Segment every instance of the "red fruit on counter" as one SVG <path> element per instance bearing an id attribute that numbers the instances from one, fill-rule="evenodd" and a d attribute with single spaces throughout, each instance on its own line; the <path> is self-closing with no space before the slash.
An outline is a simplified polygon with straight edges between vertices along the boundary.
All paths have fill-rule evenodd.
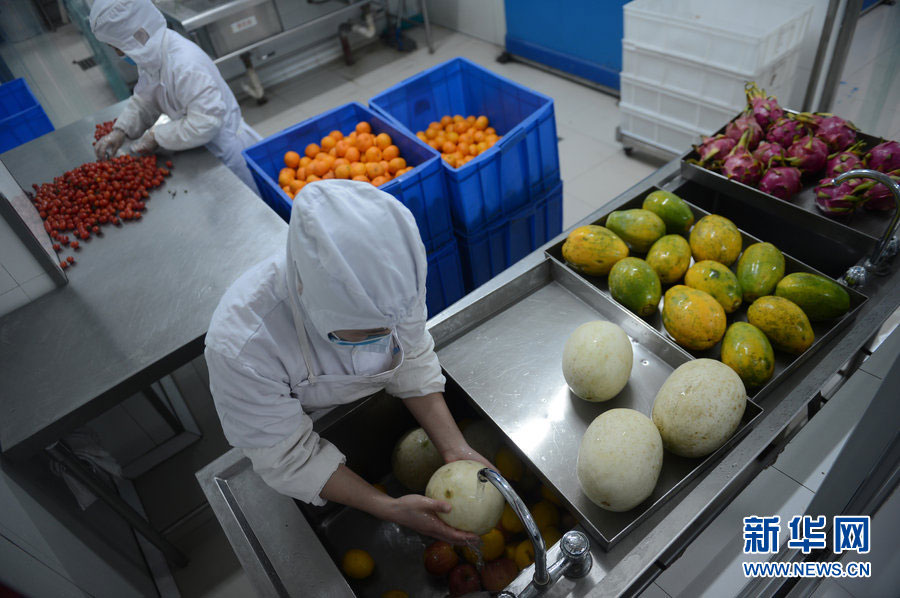
<path id="1" fill-rule="evenodd" d="M 872 148 L 865 158 L 868 168 L 887 173 L 900 169 L 900 142 L 894 141 L 887 141 Z"/>
<path id="2" fill-rule="evenodd" d="M 857 135 L 857 129 L 853 124 L 838 116 L 830 115 L 820 119 L 815 135 L 827 144 L 830 150 L 834 152 L 841 151 L 849 147 L 855 142 Z"/>
<path id="3" fill-rule="evenodd" d="M 784 111 L 777 102 L 776 98 L 772 96 L 766 96 L 765 91 L 761 89 L 754 83 L 746 83 L 745 90 L 749 106 L 752 114 L 757 122 L 763 130 L 767 130 L 770 125 L 779 119 L 784 115 Z"/>
<path id="4" fill-rule="evenodd" d="M 431 574 L 437 576 L 443 576 L 450 572 L 459 562 L 459 557 L 451 544 L 443 541 L 436 541 L 431 544 L 425 549 L 423 558 L 425 569 Z"/>

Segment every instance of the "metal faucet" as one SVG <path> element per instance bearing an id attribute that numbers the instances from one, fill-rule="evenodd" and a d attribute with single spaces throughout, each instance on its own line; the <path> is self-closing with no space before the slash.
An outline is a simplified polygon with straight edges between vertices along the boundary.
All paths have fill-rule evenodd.
<path id="1" fill-rule="evenodd" d="M 590 541 L 584 533 L 577 531 L 568 531 L 560 540 L 561 559 L 547 567 L 547 549 L 536 523 L 522 500 L 505 479 L 497 472 L 488 468 L 483 468 L 478 472 L 479 482 L 490 482 L 495 486 L 522 522 L 534 548 L 534 563 L 535 569 L 532 581 L 518 595 L 505 591 L 498 594 L 498 598 L 531 598 L 547 590 L 564 575 L 572 579 L 584 577 L 592 567 L 592 558 L 590 552 Z"/>
<path id="2" fill-rule="evenodd" d="M 898 251 L 898 240 L 894 235 L 900 216 L 900 185 L 886 174 L 869 169 L 858 169 L 845 172 L 834 178 L 836 184 L 852 178 L 867 178 L 883 184 L 890 190 L 895 200 L 896 208 L 890 223 L 882 237 L 875 246 L 873 251 L 863 264 L 851 267 L 844 275 L 842 279 L 848 286 L 861 286 L 865 285 L 868 273 L 871 272 L 879 276 L 886 275 L 889 271 L 888 265 L 890 260 Z"/>

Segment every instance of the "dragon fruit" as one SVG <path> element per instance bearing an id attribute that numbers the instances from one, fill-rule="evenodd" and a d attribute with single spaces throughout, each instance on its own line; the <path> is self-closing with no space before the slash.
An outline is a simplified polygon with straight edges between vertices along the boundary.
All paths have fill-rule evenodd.
<path id="1" fill-rule="evenodd" d="M 784 158 L 784 148 L 780 145 L 776 143 L 767 141 L 762 141 L 752 153 L 754 158 L 760 161 L 767 168 L 771 166 L 772 161 L 781 162 Z"/>
<path id="2" fill-rule="evenodd" d="M 747 146 L 752 135 L 752 131 L 748 129 L 744 133 L 737 144 L 727 156 L 722 167 L 722 173 L 728 178 L 754 187 L 759 181 L 763 173 L 763 165 L 752 155 Z"/>
<path id="3" fill-rule="evenodd" d="M 769 96 L 754 83 L 750 82 L 745 85 L 746 94 L 751 113 L 757 122 L 763 130 L 767 130 L 770 125 L 784 115 L 784 111 L 779 105 L 775 97 Z"/>
<path id="4" fill-rule="evenodd" d="M 855 141 L 857 136 L 857 128 L 851 123 L 838 116 L 826 116 L 820 120 L 815 135 L 826 143 L 830 150 L 837 152 L 845 149 L 852 145 Z"/>
<path id="5" fill-rule="evenodd" d="M 802 189 L 800 170 L 795 167 L 781 166 L 769 168 L 763 176 L 758 186 L 759 190 L 784 200 L 788 200 Z"/>
<path id="6" fill-rule="evenodd" d="M 724 135 L 718 135 L 714 137 L 704 137 L 702 143 L 694 148 L 700 156 L 698 163 L 702 165 L 713 160 L 723 158 L 736 146 L 737 141 Z"/>
<path id="7" fill-rule="evenodd" d="M 877 211 L 888 211 L 896 208 L 896 202 L 893 195 L 886 185 L 878 182 L 863 194 L 863 207 L 868 210 Z M 895 182 L 900 183 L 900 170 L 896 170 L 888 174 Z"/>
<path id="8" fill-rule="evenodd" d="M 767 131 L 766 140 L 770 142 L 777 143 L 783 147 L 790 147 L 794 142 L 808 134 L 808 128 L 802 122 L 783 117 L 776 120 Z"/>
<path id="9" fill-rule="evenodd" d="M 788 148 L 785 162 L 789 164 L 797 167 L 805 174 L 817 172 L 825 168 L 829 154 L 827 145 L 821 140 L 815 137 L 809 135 L 798 140 Z"/>
<path id="10" fill-rule="evenodd" d="M 864 168 L 863 162 L 860 151 L 865 142 L 860 141 L 843 151 L 830 155 L 826 165 L 826 178 L 833 178 L 844 172 L 859 168 Z"/>
<path id="11" fill-rule="evenodd" d="M 900 144 L 896 141 L 887 141 L 872 148 L 865 158 L 865 162 L 869 168 L 886 173 L 891 173 L 900 168 Z"/>
<path id="12" fill-rule="evenodd" d="M 863 183 L 862 179 L 855 178 L 835 185 L 834 179 L 826 178 L 821 180 L 815 191 L 816 203 L 819 209 L 831 216 L 849 215 L 859 206 L 863 199 L 861 192 L 859 194 L 857 188 Z"/>
<path id="13" fill-rule="evenodd" d="M 747 148 L 751 150 L 755 149 L 764 136 L 764 131 L 753 116 L 749 111 L 745 111 L 736 119 L 728 123 L 725 130 L 725 135 L 737 141 L 741 139 L 745 133 L 749 133 L 747 144 Z"/>

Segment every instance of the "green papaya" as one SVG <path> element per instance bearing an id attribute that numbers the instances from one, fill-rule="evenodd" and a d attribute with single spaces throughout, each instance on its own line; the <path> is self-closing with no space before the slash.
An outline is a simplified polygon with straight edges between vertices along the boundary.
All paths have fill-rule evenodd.
<path id="1" fill-rule="evenodd" d="M 784 277 L 785 269 L 785 260 L 781 251 L 771 243 L 756 243 L 747 247 L 738 261 L 737 270 L 737 277 L 741 287 L 744 301 L 751 303 L 760 297 L 773 294 L 777 283 Z"/>
<path id="2" fill-rule="evenodd" d="M 666 226 L 666 233 L 684 235 L 688 233 L 694 222 L 694 215 L 688 204 L 674 193 L 662 190 L 657 190 L 650 193 L 643 201 L 642 208 L 655 213 L 662 219 Z"/>
<path id="3" fill-rule="evenodd" d="M 661 284 L 657 273 L 642 258 L 628 257 L 617 262 L 610 271 L 608 280 L 610 292 L 614 299 L 634 313 L 641 317 L 648 317 L 655 313 L 661 298 Z"/>
<path id="4" fill-rule="evenodd" d="M 787 275 L 776 286 L 775 295 L 789 300 L 798 305 L 811 321 L 824 321 L 842 316 L 850 310 L 850 297 L 846 290 L 834 281 L 819 275 L 810 273 L 799 272 Z"/>

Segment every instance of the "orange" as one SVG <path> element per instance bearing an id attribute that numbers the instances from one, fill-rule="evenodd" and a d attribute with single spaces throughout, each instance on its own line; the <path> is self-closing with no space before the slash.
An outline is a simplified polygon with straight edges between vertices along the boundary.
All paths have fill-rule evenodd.
<path id="1" fill-rule="evenodd" d="M 480 548 L 482 557 L 485 562 L 494 560 L 504 555 L 505 547 L 505 541 L 502 532 L 498 529 L 494 528 L 485 534 L 480 536 L 481 544 Z M 463 555 L 466 560 L 474 564 L 477 562 L 477 553 L 471 548 L 467 546 L 463 550 Z"/>
<path id="2" fill-rule="evenodd" d="M 428 143 L 431 147 L 437 150 L 440 150 L 443 144 L 435 139 L 431 139 Z"/>
<path id="3" fill-rule="evenodd" d="M 313 174 L 310 174 L 307 178 L 306 180 L 307 184 L 322 180 L 321 178 Z"/>
<path id="4" fill-rule="evenodd" d="M 472 115 L 470 115 L 466 117 L 466 123 L 471 127 L 475 125 L 476 121 L 476 116 Z"/>
<path id="5" fill-rule="evenodd" d="M 391 181 L 394 177 L 389 171 L 385 170 L 382 176 L 387 181 Z"/>
<path id="6" fill-rule="evenodd" d="M 357 549 L 351 549 L 344 554 L 342 561 L 342 569 L 347 576 L 356 579 L 364 579 L 370 576 L 374 569 L 375 564 L 370 554 L 363 550 Z"/>
<path id="7" fill-rule="evenodd" d="M 342 139 L 337 141 L 335 147 L 336 152 L 338 157 L 344 157 L 350 145 L 347 140 Z"/>
<path id="8" fill-rule="evenodd" d="M 476 157 L 472 155 L 468 155 L 464 157 L 462 161 L 462 165 L 463 163 L 464 165 Z"/>
<path id="9" fill-rule="evenodd" d="M 416 133 L 416 135 L 421 141 L 425 142 L 429 139 L 428 138 L 425 132 L 421 131 L 420 131 Z"/>
<path id="10" fill-rule="evenodd" d="M 362 133 L 357 137 L 356 146 L 361 152 L 365 152 L 366 150 L 374 145 L 374 137 L 370 134 L 366 133 Z"/>
<path id="11" fill-rule="evenodd" d="M 345 137 L 345 139 L 352 145 L 354 145 L 358 134 L 355 130 Z"/>
<path id="12" fill-rule="evenodd" d="M 344 135 L 343 134 L 340 130 L 334 130 L 329 133 L 330 138 L 331 136 L 335 141 L 339 141 L 343 139 Z"/>
<path id="13" fill-rule="evenodd" d="M 478 143 L 477 144 L 476 146 L 479 154 L 487 150 L 488 146 L 486 142 L 483 141 Z"/>
<path id="14" fill-rule="evenodd" d="M 290 183 L 290 188 L 292 193 L 296 194 L 306 185 L 305 181 L 295 180 Z"/>
<path id="15" fill-rule="evenodd" d="M 457 148 L 453 142 L 448 141 L 443 144 L 441 151 L 448 154 L 455 152 Z"/>
<path id="16" fill-rule="evenodd" d="M 517 545 L 515 552 L 515 557 L 514 559 L 517 566 L 520 570 L 524 569 L 531 565 L 534 561 L 534 551 L 533 546 L 530 540 L 525 540 Z"/>
<path id="17" fill-rule="evenodd" d="M 409 594 L 403 590 L 390 590 L 382 593 L 381 598 L 409 598 Z"/>
<path id="18" fill-rule="evenodd" d="M 453 122 L 456 123 L 462 122 L 465 120 L 463 116 L 458 114 L 457 114 L 452 117 Z"/>
<path id="19" fill-rule="evenodd" d="M 285 165 L 289 168 L 295 168 L 299 165 L 300 161 L 300 157 L 298 153 L 294 151 L 289 151 L 284 154 L 284 159 Z"/>
<path id="20" fill-rule="evenodd" d="M 311 166 L 312 172 L 314 176 L 321 177 L 330 170 L 330 166 L 327 162 L 318 159 L 313 162 Z"/>
<path id="21" fill-rule="evenodd" d="M 278 181 L 279 185 L 283 187 L 289 185 L 291 181 L 295 179 L 298 173 L 292 168 L 284 168 L 279 172 Z"/>
<path id="22" fill-rule="evenodd" d="M 356 125 L 355 130 L 356 132 L 361 134 L 364 133 L 371 133 L 371 125 L 365 121 L 361 121 Z"/>
<path id="23" fill-rule="evenodd" d="M 323 151 L 327 151 L 332 149 L 336 147 L 337 140 L 330 136 L 322 137 L 321 143 L 321 147 Z"/>
<path id="24" fill-rule="evenodd" d="M 395 145 L 390 145 L 382 149 L 382 155 L 384 159 L 389 161 L 399 156 L 399 148 Z"/>
<path id="25" fill-rule="evenodd" d="M 453 167 L 457 167 L 457 162 L 456 158 L 454 154 L 449 154 L 445 153 L 442 157 L 449 165 Z"/>
<path id="26" fill-rule="evenodd" d="M 375 143 L 378 148 L 382 150 L 388 146 L 392 145 L 392 140 L 390 136 L 386 133 L 379 133 L 375 139 Z"/>
<path id="27" fill-rule="evenodd" d="M 474 124 L 475 128 L 480 130 L 484 130 L 488 127 L 489 121 L 487 117 L 482 115 L 475 120 Z"/>
<path id="28" fill-rule="evenodd" d="M 351 177 L 354 177 L 362 175 L 363 177 L 366 173 L 366 165 L 361 162 L 352 162 L 350 165 L 350 171 Z"/>
<path id="29" fill-rule="evenodd" d="M 380 149 L 375 146 L 370 146 L 365 152 L 363 161 L 368 162 L 379 162 L 382 158 L 382 153 Z"/>
<path id="30" fill-rule="evenodd" d="M 319 161 L 323 162 L 327 165 L 328 169 L 331 169 L 336 158 L 328 154 L 324 153 L 319 153 L 316 157 L 315 161 Z"/>
<path id="31" fill-rule="evenodd" d="M 557 506 L 561 506 L 561 502 L 559 497 L 555 493 L 555 492 L 546 486 L 542 484 L 541 490 L 541 494 L 544 499 Z"/>
<path id="32" fill-rule="evenodd" d="M 410 166 L 407 166 L 407 167 L 397 173 L 397 176 L 403 175 L 404 174 L 412 170 L 413 170 L 414 167 Z"/>
<path id="33" fill-rule="evenodd" d="M 484 141 L 486 136 L 483 130 L 476 130 L 473 134 L 473 140 L 477 143 Z"/>
<path id="34" fill-rule="evenodd" d="M 516 546 L 512 545 L 506 545 L 504 552 L 504 557 L 509 559 L 515 561 L 515 556 Z M 518 565 L 517 568 L 518 570 Z"/>
<path id="35" fill-rule="evenodd" d="M 337 152 L 336 148 L 332 148 L 328 150 L 328 155 L 329 155 L 333 157 L 337 157 Z"/>
<path id="36" fill-rule="evenodd" d="M 440 124 L 444 126 L 449 125 L 452 121 L 452 117 L 448 115 L 444 115 L 440 120 Z"/>
<path id="37" fill-rule="evenodd" d="M 460 135 L 459 134 L 458 142 L 468 145 L 474 142 L 473 135 L 468 132 L 466 132 Z"/>
<path id="38" fill-rule="evenodd" d="M 312 160 L 313 159 L 307 156 L 303 156 L 300 160 L 300 166 L 304 167 L 308 166 L 311 162 Z"/>
<path id="39" fill-rule="evenodd" d="M 468 154 L 473 157 L 477 156 L 479 152 L 476 144 L 473 143 L 468 145 Z"/>
<path id="40" fill-rule="evenodd" d="M 328 170 L 322 177 L 323 180 L 333 179 L 335 178 L 334 171 L 332 170 Z"/>
<path id="41" fill-rule="evenodd" d="M 556 527 L 559 523 L 559 511 L 554 505 L 547 501 L 541 501 L 532 506 L 531 510 L 532 516 L 538 528 L 542 529 L 546 527 Z"/>
<path id="42" fill-rule="evenodd" d="M 301 166 L 301 167 L 297 169 L 295 178 L 298 180 L 305 181 L 309 173 L 307 168 Z"/>
<path id="43" fill-rule="evenodd" d="M 503 529 L 513 534 L 520 533 L 525 530 L 521 521 L 509 504 L 505 504 L 503 512 L 501 516 L 500 524 Z"/>
<path id="44" fill-rule="evenodd" d="M 561 534 L 558 529 L 552 526 L 548 526 L 540 530 L 540 533 L 544 541 L 545 546 L 548 550 L 561 539 Z"/>
<path id="45" fill-rule="evenodd" d="M 457 143 L 459 141 L 460 137 L 459 133 L 456 132 L 456 131 L 452 131 L 447 134 L 447 140 L 453 143 Z"/>
<path id="46" fill-rule="evenodd" d="M 402 170 L 406 167 L 406 160 L 400 157 L 395 157 L 389 161 L 388 170 L 392 174 L 396 175 Z"/>
<path id="47" fill-rule="evenodd" d="M 376 186 L 376 187 L 380 186 L 386 182 L 387 182 L 387 179 L 383 176 L 378 176 L 371 180 L 372 185 Z"/>
<path id="48" fill-rule="evenodd" d="M 426 139 L 435 139 L 437 136 L 437 131 L 433 129 L 429 129 L 424 132 Z"/>
<path id="49" fill-rule="evenodd" d="M 289 186 L 282 186 L 282 190 L 289 196 L 291 196 L 291 190 Z"/>
<path id="50" fill-rule="evenodd" d="M 457 147 L 457 148 L 456 152 L 462 156 L 465 157 L 468 153 L 468 145 L 460 143 Z"/>
<path id="51" fill-rule="evenodd" d="M 457 122 L 454 126 L 454 131 L 460 134 L 464 133 L 469 129 L 468 124 L 464 121 L 460 121 L 462 122 Z"/>
<path id="52" fill-rule="evenodd" d="M 357 181 L 366 182 L 370 182 L 368 178 L 364 175 L 357 175 L 352 177 L 352 180 Z"/>
<path id="53" fill-rule="evenodd" d="M 351 163 L 345 158 L 341 157 L 334 160 L 334 161 L 331 167 L 336 168 L 341 165 L 348 165 Z"/>
<path id="54" fill-rule="evenodd" d="M 361 154 L 359 150 L 355 147 L 349 147 L 344 157 L 351 163 L 360 161 Z"/>
<path id="55" fill-rule="evenodd" d="M 376 162 L 369 162 L 365 164 L 366 170 L 366 174 L 371 180 L 383 174 L 383 169 L 380 163 Z"/>
<path id="56" fill-rule="evenodd" d="M 428 128 L 429 129 L 437 129 L 435 130 L 442 128 L 442 127 L 441 123 L 433 121 L 429 123 Z"/>
<path id="57" fill-rule="evenodd" d="M 349 164 L 342 164 L 335 167 L 334 172 L 334 177 L 341 179 L 349 179 L 351 176 L 351 170 Z"/>
<path id="58" fill-rule="evenodd" d="M 305 150 L 305 154 L 307 157 L 314 158 L 321 151 L 318 145 L 314 143 L 311 143 L 306 146 Z"/>
<path id="59" fill-rule="evenodd" d="M 497 451 L 494 461 L 499 471 L 507 480 L 516 482 L 521 480 L 524 470 L 523 465 L 516 455 L 508 448 L 504 446 Z"/>

